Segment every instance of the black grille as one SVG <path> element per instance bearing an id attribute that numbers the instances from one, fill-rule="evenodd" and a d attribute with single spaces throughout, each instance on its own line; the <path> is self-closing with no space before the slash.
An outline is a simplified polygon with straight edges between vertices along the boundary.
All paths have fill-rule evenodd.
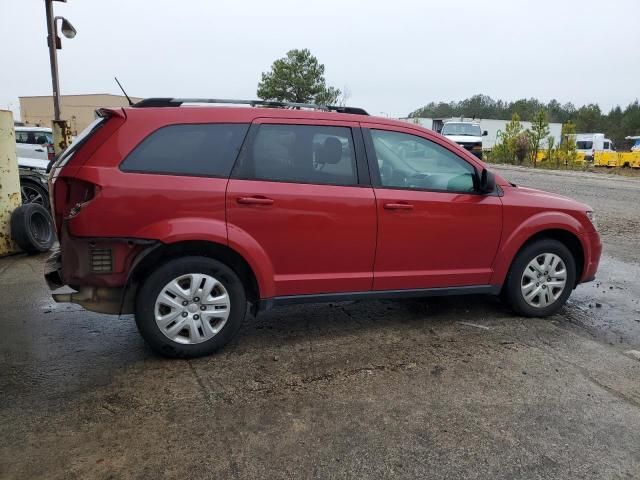
<path id="1" fill-rule="evenodd" d="M 459 142 L 459 145 L 463 146 L 465 149 L 470 150 L 475 146 L 475 143 Z"/>
<path id="2" fill-rule="evenodd" d="M 91 248 L 89 252 L 91 268 L 92 272 L 99 273 L 107 273 L 112 271 L 112 254 L 111 249 L 105 248 Z"/>

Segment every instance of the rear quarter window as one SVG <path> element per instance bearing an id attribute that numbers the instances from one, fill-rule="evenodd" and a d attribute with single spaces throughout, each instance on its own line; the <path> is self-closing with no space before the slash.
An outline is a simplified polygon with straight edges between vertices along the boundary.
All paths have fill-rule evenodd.
<path id="1" fill-rule="evenodd" d="M 247 132 L 249 124 L 182 124 L 168 126 L 158 129 L 146 138 L 125 158 L 120 167 L 124 172 L 129 172 L 199 176 L 228 177 Z"/>

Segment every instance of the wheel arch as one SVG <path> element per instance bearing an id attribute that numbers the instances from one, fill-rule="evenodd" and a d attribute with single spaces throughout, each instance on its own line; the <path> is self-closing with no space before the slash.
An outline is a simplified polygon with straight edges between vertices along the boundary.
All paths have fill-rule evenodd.
<path id="1" fill-rule="evenodd" d="M 171 243 L 158 243 L 141 253 L 138 259 L 134 264 L 127 280 L 127 297 L 131 298 L 135 296 L 131 290 L 135 291 L 146 276 L 160 265 L 177 258 L 188 256 L 203 256 L 212 258 L 225 264 L 237 274 L 244 286 L 248 301 L 256 306 L 260 297 L 260 285 L 254 270 L 246 259 L 233 249 L 225 245 L 209 241 L 195 240 L 188 240 Z"/>
<path id="2" fill-rule="evenodd" d="M 539 232 L 531 236 L 518 250 L 512 259 L 511 264 L 515 259 L 517 254 L 529 245 L 540 239 L 552 239 L 558 241 L 567 247 L 573 256 L 576 268 L 576 284 L 574 287 L 578 284 L 584 271 L 585 257 L 584 249 L 578 236 L 568 230 L 560 229 L 547 229 Z"/>
<path id="3" fill-rule="evenodd" d="M 584 272 L 587 254 L 581 235 L 571 229 L 555 226 L 549 228 L 537 230 L 519 238 L 517 242 L 513 239 L 509 249 L 510 255 L 499 256 L 495 266 L 491 284 L 498 285 L 504 285 L 507 275 L 518 254 L 526 247 L 532 243 L 538 240 L 547 238 L 557 240 L 567 247 L 571 253 L 574 259 L 576 267 L 576 283 L 575 287 L 580 281 Z"/>

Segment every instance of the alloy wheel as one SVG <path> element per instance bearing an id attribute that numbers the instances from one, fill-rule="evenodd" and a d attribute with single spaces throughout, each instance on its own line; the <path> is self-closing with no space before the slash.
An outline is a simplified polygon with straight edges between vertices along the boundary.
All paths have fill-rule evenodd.
<path id="1" fill-rule="evenodd" d="M 40 191 L 36 188 L 29 185 L 22 185 L 21 190 L 22 204 L 26 204 L 33 203 L 41 205 L 46 207 L 45 200 Z"/>

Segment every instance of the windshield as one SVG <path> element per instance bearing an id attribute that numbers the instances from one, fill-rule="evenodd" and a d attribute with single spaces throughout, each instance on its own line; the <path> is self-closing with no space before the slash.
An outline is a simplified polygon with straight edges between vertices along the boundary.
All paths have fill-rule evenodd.
<path id="1" fill-rule="evenodd" d="M 450 135 L 473 136 L 481 136 L 481 131 L 480 126 L 476 124 L 464 123 L 446 123 L 443 127 L 441 134 L 444 135 Z"/>

